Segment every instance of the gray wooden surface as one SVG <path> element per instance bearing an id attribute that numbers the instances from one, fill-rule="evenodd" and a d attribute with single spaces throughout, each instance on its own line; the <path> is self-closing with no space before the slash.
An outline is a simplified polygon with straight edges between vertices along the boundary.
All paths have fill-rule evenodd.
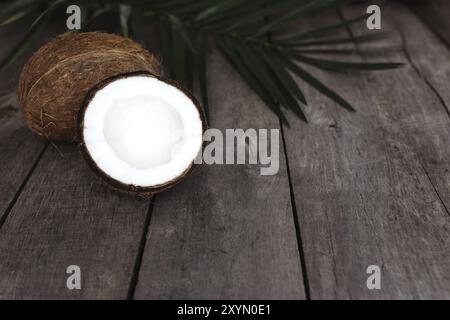
<path id="1" fill-rule="evenodd" d="M 432 0 L 428 10 L 392 3 L 383 12 L 383 27 L 395 33 L 385 44 L 398 49 L 387 53 L 377 50 L 379 58 L 405 62 L 405 68 L 391 71 L 345 75 L 316 71 L 322 81 L 330 85 L 355 105 L 357 113 L 349 113 L 300 82 L 310 103 L 307 112 L 310 123 L 306 124 L 290 116 L 291 128 L 284 127 L 252 92 L 218 52 L 212 51 L 209 56 L 211 126 L 217 128 L 272 128 L 281 130 L 280 171 L 276 176 L 259 176 L 259 165 L 202 166 L 176 187 L 147 201 L 122 196 L 101 185 L 88 170 L 75 146 L 60 144 L 56 147 L 36 137 L 25 128 L 14 95 L 18 75 L 23 59 L 0 73 L 0 299 L 14 298 L 89 299 L 221 298 L 240 299 L 258 298 L 277 299 L 361 299 L 450 298 L 450 212 L 450 143 L 450 92 L 449 28 L 444 27 L 450 3 Z M 74 263 L 82 269 L 82 290 L 66 289 L 66 268 Z M 368 290 L 366 269 L 370 264 L 382 267 L 381 290 Z M 12 44 L 21 35 L 4 31 L 0 36 Z M 343 11 L 349 17 L 365 8 L 356 4 Z M 7 46 L 1 46 L 0 58 L 6 54 Z"/>
<path id="2" fill-rule="evenodd" d="M 0 157 L 1 161 L 0 172 L 1 179 L 0 188 L 0 226 L 14 203 L 19 191 L 23 186 L 28 176 L 32 171 L 33 167 L 39 159 L 47 143 L 34 136 L 28 129 L 24 127 L 22 118 L 16 97 L 15 89 L 20 69 L 19 63 L 9 68 L 4 69 L 0 75 Z M 13 32 L 4 29 L 0 31 L 0 37 L 6 40 L 5 43 L 15 43 L 23 36 L 23 32 Z M 0 61 L 4 59 L 9 53 L 8 46 L 3 45 L 0 50 Z M 20 63 L 24 63 L 23 58 Z"/>
<path id="3" fill-rule="evenodd" d="M 402 0 L 406 3 L 412 3 L 412 8 L 423 20 L 438 37 L 448 45 L 450 45 L 450 33 L 447 31 L 450 30 L 450 19 L 448 18 L 450 14 L 450 7 L 447 0 L 434 0 L 430 1 L 424 0 Z"/>
<path id="4" fill-rule="evenodd" d="M 355 114 L 343 112 L 335 104 L 311 91 L 306 95 L 314 98 L 310 112 L 311 123 L 308 127 L 297 123 L 286 131 L 287 148 L 290 165 L 297 210 L 304 240 L 306 266 L 313 299 L 326 298 L 450 298 L 450 281 L 443 276 L 448 271 L 450 259 L 447 248 L 450 240 L 449 215 L 440 197 L 448 194 L 448 188 L 440 186 L 435 177 L 448 173 L 450 120 L 440 99 L 427 82 L 409 63 L 403 69 L 344 77 L 336 74 L 323 73 L 321 80 L 340 88 L 345 97 L 354 104 L 357 110 Z M 390 38 L 389 45 L 403 47 L 401 34 L 417 43 L 430 42 L 430 47 L 442 47 L 439 42 L 410 11 L 402 7 L 392 5 L 384 10 L 383 23 L 387 29 L 397 31 L 396 35 Z M 381 265 L 384 277 L 382 290 L 367 290 L 364 283 L 367 265 Z M 404 49 L 388 55 L 389 59 L 408 63 L 409 57 Z M 420 51 L 414 48 L 416 56 Z M 433 52 L 440 59 L 439 52 Z M 350 13 L 356 14 L 354 7 Z"/>
<path id="5" fill-rule="evenodd" d="M 156 197 L 135 298 L 216 298 L 237 299 L 241 298 L 282 299 L 300 299 L 305 297 L 295 231 L 286 166 L 282 158 L 279 173 L 273 176 L 261 176 L 259 165 L 217 165 L 198 168 L 187 181 Z M 266 111 L 263 105 L 217 52 L 213 52 L 208 63 L 212 71 L 209 77 L 211 101 L 210 127 L 224 130 L 228 128 L 279 128 L 279 119 Z M 256 152 L 255 146 L 249 145 L 251 152 Z M 223 84 L 228 84 L 225 91 Z"/>

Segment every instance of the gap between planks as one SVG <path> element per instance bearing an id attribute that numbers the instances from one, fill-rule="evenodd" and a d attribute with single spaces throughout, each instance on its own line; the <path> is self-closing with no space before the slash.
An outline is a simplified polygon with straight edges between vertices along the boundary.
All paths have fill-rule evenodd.
<path id="1" fill-rule="evenodd" d="M 279 125 L 284 153 L 284 157 L 286 165 L 286 169 L 289 187 L 290 198 L 292 209 L 295 231 L 300 262 L 302 276 L 305 295 L 306 300 L 311 300 L 309 281 L 308 276 L 305 257 L 304 249 L 300 224 L 300 219 L 297 210 L 291 176 L 288 154 L 287 146 L 285 140 L 284 125 L 279 118 Z M 267 32 L 266 35 L 267 39 L 271 40 L 272 36 L 271 32 Z M 264 20 L 267 22 L 270 22 L 270 17 L 265 16 Z"/>
<path id="2" fill-rule="evenodd" d="M 291 176 L 289 161 L 287 152 L 287 146 L 285 141 L 284 132 L 284 125 L 280 119 L 280 128 L 283 146 L 284 150 L 284 154 L 286 165 L 287 174 L 289 186 L 290 196 L 292 209 L 293 213 L 293 217 L 297 241 L 297 245 L 299 253 L 303 282 L 305 293 L 306 300 L 311 300 L 310 288 L 305 257 L 304 249 L 301 230 L 300 225 L 300 218 L 298 214 L 295 199 Z"/>
<path id="3" fill-rule="evenodd" d="M 8 206 L 4 212 L 0 217 L 0 232 L 13 207 L 17 201 L 17 200 L 22 192 L 33 173 L 43 156 L 49 145 L 49 142 L 46 142 L 46 143 L 39 154 L 37 158 L 31 167 L 29 171 L 20 185 L 17 191 Z"/>
<path id="4" fill-rule="evenodd" d="M 151 222 L 151 218 L 155 202 L 156 202 L 156 195 L 151 198 L 143 228 L 139 246 L 138 251 L 136 255 L 135 262 L 132 274 L 127 296 L 127 300 L 134 300 L 135 293 L 139 278 L 139 275 L 142 264 L 143 255 L 144 255 L 148 232 L 149 232 Z"/>

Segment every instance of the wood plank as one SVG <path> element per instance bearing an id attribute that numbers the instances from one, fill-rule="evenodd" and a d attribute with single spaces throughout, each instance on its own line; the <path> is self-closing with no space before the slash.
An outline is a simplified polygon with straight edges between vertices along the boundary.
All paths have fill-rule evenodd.
<path id="1" fill-rule="evenodd" d="M 445 0 L 432 0 L 434 1 L 421 0 L 409 1 L 403 1 L 412 7 L 414 10 L 440 38 L 450 47 L 450 22 L 449 18 L 450 14 L 450 5 L 449 1 Z"/>
<path id="2" fill-rule="evenodd" d="M 48 147 L 5 221 L 0 231 L 0 299 L 126 299 L 134 281 L 134 269 L 140 253 L 142 236 L 148 225 L 149 211 L 149 202 L 120 195 L 103 186 L 89 171 L 75 145 L 62 145 L 56 149 L 52 144 Z M 1 128 L 0 155 L 2 159 L 0 191 L 1 204 L 8 202 L 17 190 L 16 185 L 21 182 L 34 163 L 45 143 L 25 128 L 17 110 L 14 108 L 14 114 Z M 73 264 L 81 267 L 82 290 L 68 290 L 66 286 L 67 277 L 66 268 Z M 65 26 L 64 21 L 58 23 L 55 28 L 49 27 L 44 32 L 58 33 L 58 26 Z M 17 74 L 23 61 L 19 61 L 17 65 L 11 66 L 9 73 Z M 8 91 L 6 102 L 15 105 L 14 94 Z M 44 43 L 49 36 L 45 33 L 38 37 L 39 43 Z M 18 83 L 15 77 L 6 87 L 10 90 Z"/>
<path id="3" fill-rule="evenodd" d="M 7 219 L 0 234 L 0 299 L 113 299 L 123 299 L 127 298 L 142 233 L 145 228 L 149 205 L 147 201 L 120 195 L 101 184 L 89 171 L 75 145 L 59 145 L 60 153 L 53 147 L 48 148 Z M 69 290 L 66 286 L 66 268 L 70 265 L 78 265 L 81 269 L 82 290 Z"/>
<path id="4" fill-rule="evenodd" d="M 447 116 L 450 117 L 450 92 L 448 88 L 450 77 L 449 47 L 439 41 L 437 37 L 420 22 L 405 8 L 394 15 L 391 15 L 397 29 L 403 34 L 405 55 L 417 74 L 435 94 L 439 100 L 442 108 L 447 111 Z M 430 126 L 433 130 L 430 134 L 435 138 L 434 144 L 438 148 L 434 148 L 423 154 L 423 159 L 427 173 L 449 212 L 450 207 L 450 171 L 448 145 L 449 138 L 444 135 L 434 132 L 442 130 L 440 126 L 435 126 L 432 122 Z M 450 3 L 446 2 L 441 6 L 446 6 L 447 9 L 442 9 L 442 13 L 450 10 Z M 449 28 L 441 30 L 447 32 L 450 37 L 450 24 Z M 427 140 L 422 142 L 423 148 L 427 147 Z"/>
<path id="5" fill-rule="evenodd" d="M 438 97 L 412 67 L 407 65 L 403 69 L 366 74 L 340 75 L 314 70 L 320 79 L 336 89 L 355 105 L 357 113 L 349 113 L 302 84 L 310 103 L 308 115 L 310 125 L 297 121 L 286 132 L 286 145 L 305 252 L 306 267 L 312 299 L 361 299 L 450 298 L 450 280 L 446 275 L 450 261 L 448 246 L 450 242 L 450 218 L 432 183 L 428 174 L 447 170 L 449 150 L 448 137 L 450 132 L 449 119 Z M 366 286 L 366 270 L 369 265 L 381 266 L 381 290 L 369 290 Z M 411 19 L 411 23 L 423 25 L 402 7 L 392 7 L 383 11 L 383 28 L 393 30 L 393 17 L 403 10 Z M 391 60 L 408 62 L 403 51 L 385 56 Z M 398 35 L 385 44 L 394 46 L 401 44 L 401 39 Z M 366 10 L 364 6 L 352 10 L 354 16 Z M 356 33 L 365 30 L 361 27 Z"/>
<path id="6" fill-rule="evenodd" d="M 157 196 L 154 208 L 135 295 L 136 299 L 281 299 L 285 298 L 304 299 L 305 295 L 289 190 L 289 186 L 282 146 L 280 144 L 280 172 L 273 176 L 261 176 L 259 165 L 213 165 L 200 167 L 185 181 L 171 190 Z M 211 127 L 220 129 L 231 128 L 279 128 L 279 121 L 267 110 L 218 52 L 213 52 L 208 63 L 209 71 Z"/>
<path id="7" fill-rule="evenodd" d="M 16 97 L 16 88 L 21 66 L 25 62 L 25 57 L 18 61 L 13 65 L 7 67 L 0 71 L 0 178 L 0 228 L 5 217 L 14 203 L 16 196 L 25 180 L 32 170 L 33 166 L 38 160 L 46 144 L 45 142 L 34 135 L 26 128 L 22 116 Z M 0 61 L 5 60 L 10 51 L 23 35 L 26 30 L 16 25 L 0 28 L 0 37 L 5 45 L 0 46 Z"/>

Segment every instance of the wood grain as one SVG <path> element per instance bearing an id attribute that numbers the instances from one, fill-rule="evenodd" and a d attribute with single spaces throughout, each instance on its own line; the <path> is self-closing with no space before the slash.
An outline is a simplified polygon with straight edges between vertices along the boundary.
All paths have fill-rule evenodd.
<path id="1" fill-rule="evenodd" d="M 15 98 L 15 87 L 20 66 L 24 63 L 23 59 L 6 70 L 2 77 L 2 92 L 6 93 L 2 99 L 0 114 L 0 173 L 2 177 L 0 184 L 0 215 L 10 203 L 15 204 L 9 214 L 4 216 L 5 220 L 0 232 L 0 299 L 126 299 L 134 280 L 134 269 L 140 253 L 142 236 L 147 227 L 149 214 L 149 202 L 120 195 L 101 185 L 89 171 L 75 145 L 48 146 L 39 162 L 38 160 L 46 143 L 24 127 Z M 66 268 L 73 264 L 81 267 L 82 290 L 69 290 L 66 286 Z M 58 27 L 48 27 L 45 34 L 40 35 L 37 44 L 45 42 L 54 33 L 59 31 Z M 1 33 L 2 39 L 8 39 L 9 35 Z M 28 173 L 29 180 L 23 183 Z M 22 23 L 25 30 L 28 24 Z M 13 33 L 20 37 L 21 32 Z M 64 22 L 56 26 L 65 26 Z"/>
<path id="2" fill-rule="evenodd" d="M 309 101 L 307 125 L 290 114 L 291 128 L 283 128 L 290 172 L 284 160 L 285 151 L 280 137 L 280 172 L 274 176 L 261 176 L 259 165 L 223 165 L 201 166 L 175 188 L 157 196 L 153 204 L 118 194 L 100 184 L 88 170 L 76 148 L 70 145 L 48 146 L 24 128 L 13 92 L 22 60 L 0 73 L 0 298 L 91 299 L 99 298 L 174 299 L 304 299 L 309 291 L 312 299 L 363 299 L 450 298 L 449 256 L 450 234 L 450 145 L 449 91 L 450 73 L 448 23 L 441 18 L 446 1 L 429 1 L 434 9 L 423 22 L 404 5 L 393 4 L 383 11 L 383 27 L 396 33 L 385 45 L 399 49 L 392 52 L 374 51 L 375 59 L 402 61 L 407 65 L 400 70 L 361 74 L 335 74 L 314 70 L 317 75 L 353 103 L 358 112 L 349 113 L 300 82 Z M 209 57 L 209 71 L 211 126 L 217 128 L 279 128 L 279 122 L 216 51 Z M 82 273 L 82 290 L 68 290 L 66 268 L 71 264 L 80 265 Z M 366 267 L 374 264 L 382 267 L 381 290 L 368 290 Z M 6 43 L 15 40 L 19 33 L 3 32 L 0 36 Z M 354 6 L 344 12 L 348 16 L 360 14 L 364 7 Z M 288 174 L 291 178 L 294 204 L 290 197 Z M 302 242 L 293 222 L 297 215 Z M 1 47 L 0 56 L 5 54 L 6 47 Z M 302 271 L 301 257 L 307 269 Z"/>
<path id="3" fill-rule="evenodd" d="M 403 8 L 391 16 L 393 21 L 393 25 L 403 36 L 404 52 L 407 59 L 416 73 L 436 96 L 440 103 L 440 105 L 447 114 L 447 118 L 450 118 L 450 93 L 449 89 L 450 75 L 449 47 L 443 43 L 422 23 L 415 18 L 407 8 Z M 428 137 L 422 141 L 422 137 L 419 136 L 415 138 L 422 144 L 423 148 L 428 148 L 428 143 L 429 139 L 433 139 L 434 143 L 430 150 L 423 153 L 423 157 L 424 167 L 439 195 L 445 205 L 448 213 L 450 209 L 450 153 L 448 133 L 449 133 L 445 112 L 441 112 L 434 117 L 429 124 L 430 131 L 428 133 Z M 444 13 L 450 11 L 450 3 L 436 1 L 445 7 L 439 12 Z M 446 32 L 450 38 L 450 24 L 448 28 L 442 28 L 441 32 Z"/>
<path id="4" fill-rule="evenodd" d="M 343 75 L 316 71 L 322 81 L 335 88 L 355 106 L 357 113 L 349 113 L 310 89 L 305 90 L 310 103 L 308 115 L 310 125 L 296 121 L 286 132 L 287 150 L 300 226 L 303 237 L 306 264 L 312 299 L 394 299 L 417 298 L 450 298 L 450 279 L 447 274 L 450 261 L 448 246 L 450 242 L 450 217 L 430 178 L 430 173 L 447 170 L 449 146 L 449 120 L 440 100 L 435 93 L 409 64 L 402 69 L 366 74 Z M 368 290 L 366 286 L 366 270 L 369 265 L 379 265 L 382 271 L 381 290 Z M 396 31 L 392 19 L 404 7 L 392 7 L 383 11 L 383 28 Z M 378 60 L 409 61 L 401 49 L 396 54 L 380 55 Z M 383 43 L 388 47 L 402 47 L 402 38 L 398 35 Z M 404 11 L 418 28 L 425 28 L 413 15 Z M 349 16 L 360 14 L 364 7 L 355 7 Z M 362 26 L 354 30 L 357 34 L 365 30 Z M 413 34 L 419 38 L 424 32 Z M 426 39 L 415 39 L 420 43 Z"/>
<path id="5" fill-rule="evenodd" d="M 280 172 L 273 176 L 261 176 L 259 165 L 215 165 L 198 167 L 188 179 L 169 191 L 157 196 L 153 211 L 151 223 L 135 296 L 138 299 L 282 299 L 303 299 L 305 296 L 289 191 L 289 187 L 282 145 L 280 149 Z M 214 51 L 208 63 L 211 107 L 211 127 L 220 129 L 231 128 L 275 128 L 279 128 L 279 122 L 256 97 L 218 53 Z M 254 146 L 249 145 L 253 152 Z"/>
<path id="6" fill-rule="evenodd" d="M 30 173 L 34 165 L 38 160 L 46 144 L 45 142 L 32 134 L 25 126 L 15 93 L 17 81 L 20 71 L 20 67 L 24 62 L 24 57 L 14 64 L 6 67 L 0 71 L 0 175 L 0 227 L 10 208 L 14 203 L 16 196 L 27 177 Z M 25 31 L 15 25 L 8 28 L 2 28 L 0 31 L 0 36 L 4 45 L 0 46 L 0 61 L 5 60 L 10 51 L 23 35 Z"/>
<path id="7" fill-rule="evenodd" d="M 77 149 L 74 145 L 60 145 L 58 150 L 51 146 L 46 151 L 7 219 L 0 233 L 0 299 L 29 299 L 123 299 L 127 298 L 142 233 L 146 225 L 146 218 L 148 211 L 148 202 L 120 195 L 100 184 L 88 169 Z M 66 286 L 66 268 L 70 265 L 78 265 L 81 269 L 82 290 L 69 290 Z"/>
<path id="8" fill-rule="evenodd" d="M 411 6 L 414 10 L 425 22 L 430 28 L 434 32 L 450 47 L 450 22 L 449 18 L 450 14 L 450 5 L 449 1 L 445 0 L 435 0 L 431 1 L 425 0 L 417 0 L 413 1 L 409 0 L 404 0 L 404 2 Z"/>

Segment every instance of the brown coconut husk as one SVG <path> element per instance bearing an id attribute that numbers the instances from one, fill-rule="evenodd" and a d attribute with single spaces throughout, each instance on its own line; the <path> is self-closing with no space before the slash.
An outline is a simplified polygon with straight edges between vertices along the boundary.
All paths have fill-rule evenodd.
<path id="1" fill-rule="evenodd" d="M 146 71 L 135 71 L 116 75 L 106 79 L 98 83 L 90 89 L 86 95 L 79 111 L 77 126 L 77 135 L 79 138 L 79 147 L 84 159 L 90 168 L 102 182 L 106 183 L 110 187 L 122 193 L 146 199 L 150 198 L 155 194 L 171 188 L 193 171 L 193 163 L 182 173 L 174 179 L 163 184 L 147 187 L 138 186 L 130 184 L 126 184 L 113 178 L 102 170 L 98 166 L 90 154 L 85 144 L 83 135 L 84 123 L 84 115 L 91 101 L 97 92 L 112 82 L 121 79 L 138 75 L 152 77 L 156 78 L 177 88 L 190 98 L 199 112 L 202 123 L 202 132 L 204 133 L 207 128 L 207 123 L 204 111 L 200 104 L 193 94 L 181 86 L 176 82 L 172 80 L 162 79 L 156 75 Z M 205 141 L 202 144 L 202 153 L 205 146 Z"/>
<path id="2" fill-rule="evenodd" d="M 51 140 L 66 141 L 71 142 L 79 140 L 77 136 L 77 115 L 88 91 L 97 84 L 104 80 L 116 75 L 138 71 L 145 71 L 155 74 L 159 74 L 159 64 L 155 57 L 134 41 L 117 35 L 100 32 L 88 32 L 64 34 L 55 38 L 35 52 L 25 65 L 20 76 L 18 91 L 18 99 L 22 107 L 25 120 L 29 128 L 39 135 Z"/>

